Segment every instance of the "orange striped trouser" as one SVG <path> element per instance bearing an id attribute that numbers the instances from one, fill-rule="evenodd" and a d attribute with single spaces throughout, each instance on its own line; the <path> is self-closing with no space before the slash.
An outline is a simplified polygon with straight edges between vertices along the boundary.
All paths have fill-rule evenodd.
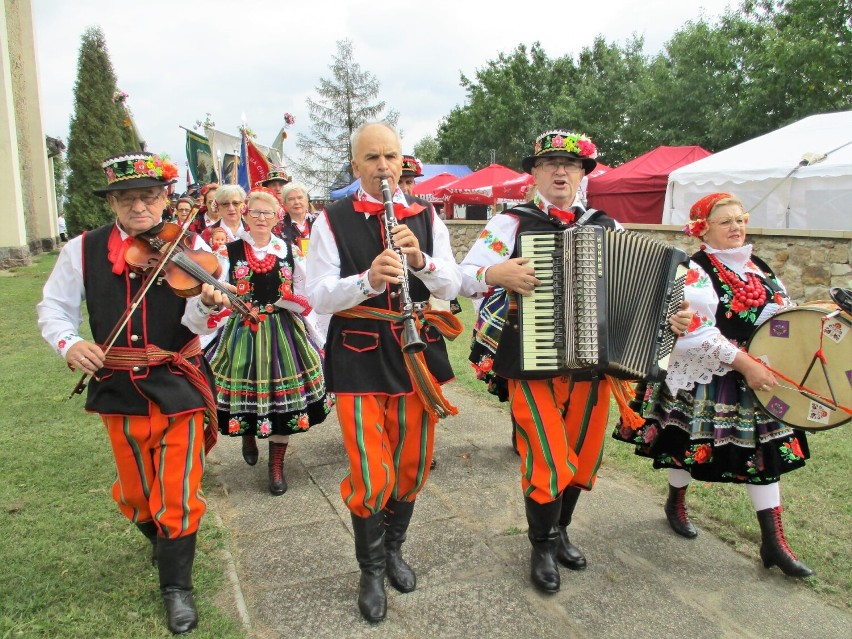
<path id="1" fill-rule="evenodd" d="M 336 409 L 343 436 L 343 441 L 349 461 L 350 471 L 341 483 L 341 495 L 345 504 L 353 514 L 362 518 L 380 512 L 389 498 L 401 501 L 414 501 L 429 475 L 429 466 L 433 452 L 434 430 L 437 419 L 429 414 L 415 393 L 402 396 L 372 395 L 336 395 Z"/>
<path id="2" fill-rule="evenodd" d="M 565 376 L 541 380 L 508 380 L 512 413 L 517 423 L 517 443 L 521 461 L 521 482 L 524 493 L 540 504 L 554 501 L 567 486 L 574 486 L 589 490 L 593 487 L 601 460 L 610 400 L 609 383 L 604 379 L 599 380 L 597 401 L 592 402 L 592 382 L 575 382 Z"/>
<path id="3" fill-rule="evenodd" d="M 101 416 L 111 441 L 117 472 L 117 478 L 112 489 L 112 495 L 122 513 L 132 521 L 138 523 L 155 520 L 161 535 L 170 538 L 182 537 L 197 531 L 200 519 L 206 509 L 206 502 L 200 487 L 205 465 L 203 424 L 204 410 L 173 416 L 164 416 L 156 405 L 150 403 L 150 416 Z"/>

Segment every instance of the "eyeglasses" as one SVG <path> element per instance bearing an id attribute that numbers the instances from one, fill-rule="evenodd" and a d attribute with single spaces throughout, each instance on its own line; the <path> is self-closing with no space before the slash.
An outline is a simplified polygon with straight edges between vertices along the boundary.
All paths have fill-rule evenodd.
<path id="1" fill-rule="evenodd" d="M 544 169 L 548 171 L 555 172 L 560 167 L 564 168 L 567 172 L 578 172 L 584 169 L 581 162 L 569 160 L 552 158 L 548 158 L 540 161 L 534 165 L 535 167 Z"/>
<path id="2" fill-rule="evenodd" d="M 736 224 L 738 226 L 745 226 L 748 224 L 749 216 L 745 215 L 734 218 L 727 218 L 716 220 L 713 219 L 709 220 L 710 223 L 719 226 L 723 228 L 729 228 L 732 224 Z"/>
<path id="3" fill-rule="evenodd" d="M 162 198 L 163 194 L 161 193 L 154 194 L 153 192 L 140 195 L 135 195 L 125 194 L 120 196 L 114 195 L 112 196 L 115 202 L 122 208 L 130 208 L 135 203 L 137 199 L 141 199 L 144 204 L 149 205 L 155 204 L 157 202 Z"/>
<path id="4" fill-rule="evenodd" d="M 276 216 L 277 212 L 275 211 L 268 210 L 248 209 L 248 214 L 253 218 L 258 218 L 262 216 L 266 218 L 271 218 Z"/>
<path id="5" fill-rule="evenodd" d="M 238 208 L 243 205 L 243 201 L 232 201 L 230 202 L 218 202 L 218 206 L 224 208 L 232 208 L 230 207 Z"/>

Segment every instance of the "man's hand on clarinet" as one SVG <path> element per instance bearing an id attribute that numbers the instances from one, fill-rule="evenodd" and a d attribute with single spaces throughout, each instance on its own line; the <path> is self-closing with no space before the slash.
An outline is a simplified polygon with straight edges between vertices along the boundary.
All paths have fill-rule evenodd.
<path id="1" fill-rule="evenodd" d="M 402 251 L 406 256 L 409 267 L 415 270 L 421 270 L 425 264 L 425 261 L 419 245 L 419 241 L 413 232 L 403 223 L 393 227 L 391 231 L 393 238 L 394 245 Z"/>
<path id="2" fill-rule="evenodd" d="M 400 279 L 403 275 L 403 271 L 401 261 L 397 253 L 390 249 L 386 249 L 374 259 L 368 272 L 368 277 L 371 287 L 376 290 L 380 289 L 385 285 L 392 285 L 400 283 Z"/>
<path id="3" fill-rule="evenodd" d="M 79 341 L 70 347 L 65 354 L 65 358 L 68 365 L 74 370 L 82 372 L 88 375 L 93 375 L 103 367 L 105 355 L 102 350 L 97 344 L 87 341 Z"/>
<path id="4" fill-rule="evenodd" d="M 504 262 L 489 267 L 486 272 L 486 283 L 492 286 L 500 286 L 506 289 L 520 294 L 524 296 L 530 296 L 537 285 L 542 283 L 536 278 L 534 268 L 525 265 L 529 262 L 529 258 L 513 258 Z"/>

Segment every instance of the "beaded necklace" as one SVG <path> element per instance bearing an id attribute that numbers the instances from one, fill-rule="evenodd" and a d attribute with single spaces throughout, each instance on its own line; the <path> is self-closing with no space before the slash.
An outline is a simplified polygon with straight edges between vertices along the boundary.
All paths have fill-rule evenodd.
<path id="1" fill-rule="evenodd" d="M 746 281 L 741 280 L 736 274 L 725 266 L 715 255 L 707 253 L 708 258 L 718 273 L 719 277 L 732 291 L 736 304 L 731 304 L 740 308 L 761 307 L 766 301 L 766 290 L 757 275 L 751 272 L 746 273 Z"/>
<path id="2" fill-rule="evenodd" d="M 269 272 L 275 267 L 276 261 L 276 257 L 272 252 L 268 252 L 266 256 L 260 261 L 256 256 L 252 246 L 248 242 L 244 242 L 245 246 L 246 259 L 251 270 L 255 273 L 261 274 Z"/>

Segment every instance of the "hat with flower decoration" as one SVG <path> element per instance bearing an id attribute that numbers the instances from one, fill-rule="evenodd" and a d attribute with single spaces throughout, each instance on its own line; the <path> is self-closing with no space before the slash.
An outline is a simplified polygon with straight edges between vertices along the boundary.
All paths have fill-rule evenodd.
<path id="1" fill-rule="evenodd" d="M 423 177 L 423 170 L 422 163 L 415 157 L 411 155 L 403 155 L 402 168 L 401 177 Z"/>
<path id="2" fill-rule="evenodd" d="M 286 183 L 291 182 L 292 178 L 286 174 L 282 167 L 271 167 L 265 179 L 255 184 L 255 186 L 266 186 L 275 181 L 280 181 Z"/>
<path id="3" fill-rule="evenodd" d="M 707 220 L 714 207 L 723 200 L 727 200 L 736 199 L 730 193 L 720 192 L 716 192 L 705 196 L 694 203 L 690 209 L 690 221 L 685 225 L 684 230 L 685 234 L 692 237 L 701 237 L 708 228 L 708 224 Z"/>
<path id="4" fill-rule="evenodd" d="M 178 168 L 170 162 L 162 159 L 157 155 L 145 152 L 133 152 L 118 155 L 107 158 L 102 164 L 108 183 L 106 187 L 93 190 L 94 194 L 104 196 L 113 192 L 131 189 L 143 189 L 157 186 L 164 187 L 177 182 Z"/>
<path id="5" fill-rule="evenodd" d="M 534 164 L 539 158 L 563 156 L 581 159 L 585 174 L 590 173 L 596 166 L 597 148 L 588 136 L 564 130 L 552 130 L 542 134 L 536 139 L 533 156 L 525 157 L 522 161 L 522 167 L 525 172 L 530 173 Z"/>

